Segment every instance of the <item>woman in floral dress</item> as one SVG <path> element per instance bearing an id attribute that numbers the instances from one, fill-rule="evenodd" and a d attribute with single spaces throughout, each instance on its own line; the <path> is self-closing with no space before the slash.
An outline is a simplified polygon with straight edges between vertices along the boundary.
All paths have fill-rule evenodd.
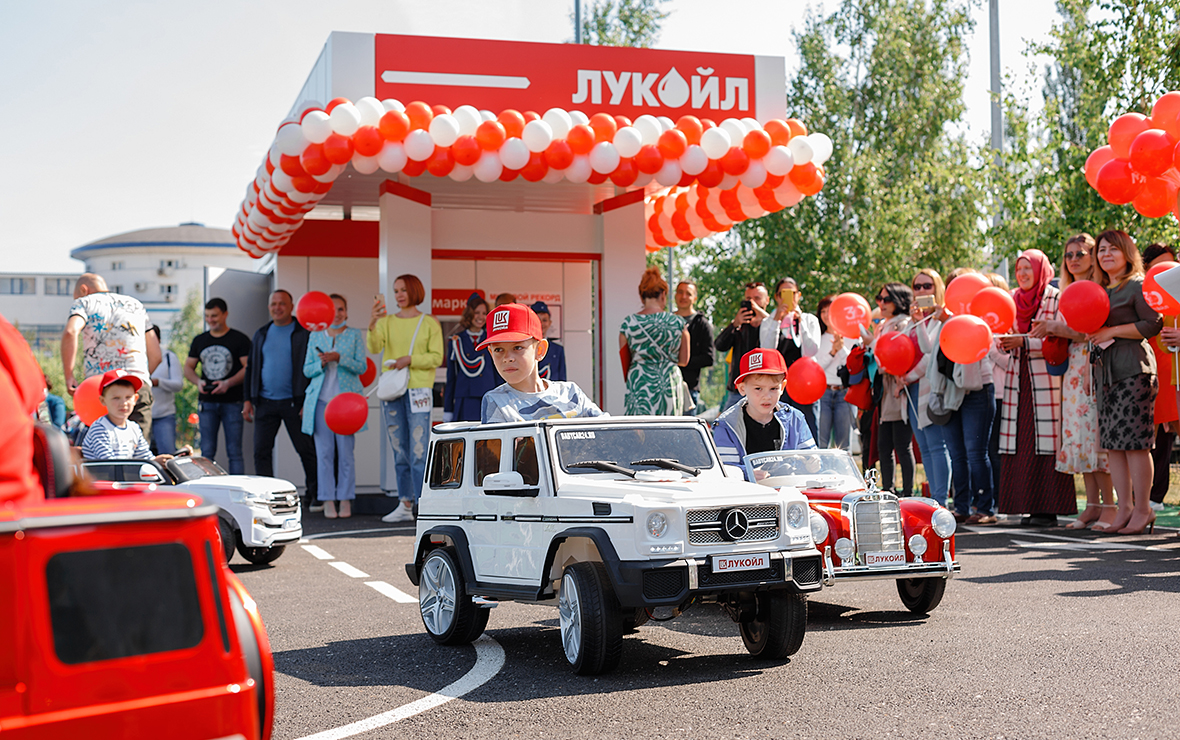
<path id="1" fill-rule="evenodd" d="M 667 300 L 668 286 L 656 267 L 646 269 L 640 282 L 639 293 L 644 305 L 641 310 L 624 318 L 620 330 L 620 352 L 626 384 L 625 414 L 630 415 L 679 415 L 683 412 L 681 396 L 682 377 L 678 366 L 686 365 L 689 358 L 689 340 L 683 318 L 665 311 Z"/>

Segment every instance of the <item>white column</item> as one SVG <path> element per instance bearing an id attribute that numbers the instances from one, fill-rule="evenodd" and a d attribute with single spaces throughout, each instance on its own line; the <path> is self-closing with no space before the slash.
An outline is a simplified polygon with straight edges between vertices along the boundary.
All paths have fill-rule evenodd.
<path id="1" fill-rule="evenodd" d="M 612 414 L 622 414 L 624 409 L 625 386 L 618 349 L 619 330 L 624 317 L 639 310 L 642 306 L 638 293 L 639 282 L 646 267 L 644 205 L 642 199 L 633 203 L 601 213 L 602 260 L 601 265 L 602 326 L 598 327 L 602 340 L 602 365 L 605 375 L 603 409 Z"/>

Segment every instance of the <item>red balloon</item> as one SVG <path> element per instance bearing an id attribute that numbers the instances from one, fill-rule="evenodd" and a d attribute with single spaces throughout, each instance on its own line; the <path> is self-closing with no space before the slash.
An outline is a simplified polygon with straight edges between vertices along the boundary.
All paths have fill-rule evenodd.
<path id="1" fill-rule="evenodd" d="M 747 133 L 743 139 L 742 148 L 751 159 L 760 159 L 768 153 L 772 145 L 772 140 L 769 134 L 764 130 L 757 129 Z"/>
<path id="2" fill-rule="evenodd" d="M 791 365 L 789 369 L 786 382 L 788 395 L 799 404 L 808 405 L 817 402 L 823 395 L 827 387 L 826 376 L 824 371 L 817 361 L 810 357 L 803 357 Z"/>
<path id="3" fill-rule="evenodd" d="M 331 170 L 332 164 L 325 155 L 322 144 L 310 144 L 300 156 L 300 162 L 304 170 L 308 175 L 317 176 L 323 175 Z"/>
<path id="4" fill-rule="evenodd" d="M 874 352 L 876 358 L 881 368 L 891 375 L 898 376 L 906 375 L 913 366 L 916 359 L 913 342 L 905 335 L 895 331 L 891 331 L 883 334 L 878 338 Z"/>
<path id="5" fill-rule="evenodd" d="M 470 135 L 465 135 L 458 138 L 451 147 L 452 154 L 456 163 L 466 166 L 472 166 L 476 164 L 482 155 L 483 150 L 474 136 Z"/>
<path id="6" fill-rule="evenodd" d="M 1097 178 L 1097 188 L 1100 196 L 1105 200 L 1111 203 L 1121 205 L 1129 203 L 1142 191 L 1146 184 L 1146 178 L 1134 170 L 1126 159 L 1114 159 L 1100 169 Z"/>
<path id="7" fill-rule="evenodd" d="M 825 184 L 825 174 L 823 168 L 815 168 L 810 162 L 806 167 L 814 168 L 814 173 L 813 178 L 810 183 L 796 184 L 797 189 L 805 196 L 811 196 L 820 192 Z M 793 171 L 800 168 L 794 168 Z"/>
<path id="8" fill-rule="evenodd" d="M 574 155 L 569 143 L 564 140 L 559 139 L 553 141 L 545 151 L 545 159 L 550 168 L 560 170 L 564 170 L 572 164 Z"/>
<path id="9" fill-rule="evenodd" d="M 533 182 L 537 182 L 543 179 L 549 173 L 549 167 L 542 152 L 534 152 L 530 154 L 529 161 L 521 171 L 521 175 L 526 181 Z"/>
<path id="10" fill-rule="evenodd" d="M 578 124 L 571 127 L 565 138 L 574 154 L 579 155 L 584 155 L 589 153 L 596 143 L 596 137 L 594 131 L 589 125 L 583 124 Z"/>
<path id="11" fill-rule="evenodd" d="M 1161 96 L 1153 106 L 1151 117 L 1151 127 L 1164 130 L 1174 141 L 1180 140 L 1180 92 L 1172 91 Z"/>
<path id="12" fill-rule="evenodd" d="M 718 160 L 709 160 L 705 170 L 696 176 L 699 184 L 707 188 L 717 187 L 723 181 L 725 174 Z"/>
<path id="13" fill-rule="evenodd" d="M 411 123 L 409 118 L 404 112 L 398 111 L 388 111 L 380 119 L 378 128 L 380 133 L 387 141 L 398 142 L 402 141 L 411 129 Z"/>
<path id="14" fill-rule="evenodd" d="M 541 116 L 537 112 L 530 110 L 522 111 L 522 115 L 526 123 L 536 120 L 540 120 Z"/>
<path id="15" fill-rule="evenodd" d="M 101 399 L 99 388 L 102 379 L 102 375 L 96 375 L 84 380 L 76 389 L 73 397 L 74 405 L 74 410 L 85 425 L 89 426 L 106 414 L 107 410 Z"/>
<path id="16" fill-rule="evenodd" d="M 722 169 L 728 174 L 736 176 L 743 174 L 748 169 L 750 161 L 750 157 L 744 150 L 739 147 L 732 147 L 719 159 Z"/>
<path id="17" fill-rule="evenodd" d="M 359 376 L 358 376 L 362 386 L 366 387 L 373 382 L 377 374 L 377 368 L 372 359 L 367 357 L 366 360 L 366 370 Z"/>
<path id="18" fill-rule="evenodd" d="M 428 130 L 431 122 L 434 116 L 432 109 L 426 103 L 419 101 L 414 101 L 405 107 L 405 113 L 410 123 L 411 130 Z"/>
<path id="19" fill-rule="evenodd" d="M 688 145 L 699 145 L 700 139 L 704 129 L 702 122 L 697 117 L 690 115 L 684 115 L 676 123 L 676 128 L 684 135 Z"/>
<path id="20" fill-rule="evenodd" d="M 1135 198 L 1132 203 L 1136 211 L 1147 218 L 1159 218 L 1167 215 L 1177 203 L 1177 187 L 1169 180 L 1162 177 L 1148 179 L 1142 191 Z"/>
<path id="21" fill-rule="evenodd" d="M 482 121 L 476 130 L 475 137 L 481 148 L 487 151 L 498 151 L 503 144 L 506 138 L 506 134 L 504 126 L 497 121 Z"/>
<path id="22" fill-rule="evenodd" d="M 348 392 L 339 394 L 328 403 L 325 409 L 324 416 L 325 424 L 336 434 L 344 436 L 353 435 L 363 427 L 366 421 L 368 413 L 368 406 L 365 397 L 357 393 Z"/>
<path id="23" fill-rule="evenodd" d="M 194 412 L 190 413 L 187 419 L 188 424 L 193 425 L 199 425 L 199 415 Z"/>
<path id="24" fill-rule="evenodd" d="M 299 156 L 284 155 L 280 156 L 280 169 L 285 173 L 293 178 L 303 176 L 307 174 L 301 164 Z"/>
<path id="25" fill-rule="evenodd" d="M 322 144 L 324 155 L 331 163 L 342 165 L 347 163 L 351 160 L 353 153 L 353 143 L 351 139 L 340 134 L 332 133 Z"/>
<path id="26" fill-rule="evenodd" d="M 868 327 L 871 320 L 871 309 L 866 299 L 855 293 L 843 293 L 834 298 L 829 308 L 829 322 L 838 334 L 846 338 L 855 339 L 860 338 L 860 327 Z"/>
<path id="27" fill-rule="evenodd" d="M 956 315 L 967 314 L 972 299 L 983 289 L 992 285 L 984 275 L 977 273 L 967 273 L 956 277 L 946 289 L 944 304 L 947 310 Z"/>
<path id="28" fill-rule="evenodd" d="M 771 138 L 772 145 L 777 146 L 786 146 L 792 135 L 791 129 L 786 122 L 780 119 L 771 119 L 764 124 L 764 129 Z"/>
<path id="29" fill-rule="evenodd" d="M 808 130 L 804 124 L 796 118 L 788 118 L 785 122 L 789 129 L 792 137 L 801 136 L 805 136 L 808 134 Z"/>
<path id="30" fill-rule="evenodd" d="M 516 179 L 520 174 L 520 170 L 514 170 L 506 168 L 503 168 L 500 175 L 499 180 L 505 182 L 510 182 Z"/>
<path id="31" fill-rule="evenodd" d="M 590 117 L 589 124 L 595 135 L 596 142 L 613 141 L 614 136 L 618 129 L 618 125 L 614 118 L 609 114 L 603 113 L 597 113 Z"/>
<path id="32" fill-rule="evenodd" d="M 1162 314 L 1170 316 L 1180 315 L 1180 302 L 1160 286 L 1157 280 L 1158 274 L 1180 266 L 1177 262 L 1159 264 L 1149 269 L 1144 280 L 1142 289 L 1145 300 L 1152 309 Z"/>
<path id="33" fill-rule="evenodd" d="M 995 286 L 989 286 L 979 291 L 969 303 L 968 312 L 972 315 L 983 319 L 993 333 L 1002 334 L 1009 332 L 1014 324 L 1016 317 L 1016 307 L 1014 299 L 1009 292 Z"/>
<path id="34" fill-rule="evenodd" d="M 1103 166 L 1114 158 L 1113 150 L 1108 146 L 1103 146 L 1094 150 L 1087 159 L 1084 168 L 1087 181 L 1091 187 L 1097 189 L 1097 177 L 1098 173 Z"/>
<path id="35" fill-rule="evenodd" d="M 992 344 L 992 333 L 989 327 L 981 318 L 971 315 L 958 315 L 946 320 L 940 335 L 940 347 L 947 358 L 956 363 L 967 364 L 977 362 L 986 356 Z"/>
<path id="36" fill-rule="evenodd" d="M 299 300 L 296 309 L 296 316 L 302 326 L 310 331 L 319 331 L 327 329 L 333 322 L 335 317 L 335 306 L 331 298 L 325 293 L 318 291 L 310 291 L 302 296 Z"/>
<path id="37" fill-rule="evenodd" d="M 1096 283 L 1089 280 L 1079 280 L 1068 285 L 1060 294 L 1058 306 L 1062 318 L 1071 329 L 1086 334 L 1093 333 L 1104 325 L 1109 315 L 1110 306 L 1109 297 L 1105 289 Z"/>
<path id="38" fill-rule="evenodd" d="M 452 110 L 448 107 L 444 105 L 440 104 L 436 104 L 430 107 L 432 112 L 435 116 L 448 115 L 452 114 Z"/>
<path id="39" fill-rule="evenodd" d="M 618 128 L 620 128 L 632 126 L 632 121 L 629 117 L 621 115 L 614 115 L 613 118 L 615 121 Z"/>
<path id="40" fill-rule="evenodd" d="M 792 168 L 788 174 L 790 181 L 802 192 L 805 187 L 809 189 L 813 187 L 817 178 L 817 169 L 814 164 L 809 162 L 802 165 L 797 165 Z"/>
<path id="41" fill-rule="evenodd" d="M 356 152 L 364 156 L 370 157 L 375 156 L 381 151 L 385 140 L 377 127 L 371 126 L 360 126 L 353 136 L 353 142 Z"/>
<path id="42" fill-rule="evenodd" d="M 350 102 L 348 98 L 342 97 L 338 97 L 329 101 L 324 111 L 330 114 L 334 108 L 341 104 Z"/>
<path id="43" fill-rule="evenodd" d="M 427 170 L 433 175 L 439 177 L 443 177 L 449 174 L 455 168 L 455 160 L 452 152 L 449 147 L 444 147 L 436 146 L 434 152 L 427 160 Z"/>
<path id="44" fill-rule="evenodd" d="M 503 126 L 507 137 L 521 138 L 526 121 L 523 115 L 518 111 L 511 109 L 505 109 L 497 118 L 498 122 Z"/>
<path id="45" fill-rule="evenodd" d="M 1140 173 L 1149 177 L 1157 177 L 1172 166 L 1173 152 L 1175 144 L 1164 130 L 1156 129 L 1149 129 L 1136 136 L 1131 145 L 1129 159 L 1132 167 Z"/>
<path id="46" fill-rule="evenodd" d="M 635 155 L 634 160 L 639 171 L 648 174 L 655 174 L 664 166 L 664 159 L 657 146 L 653 145 L 646 145 L 641 147 L 640 151 Z"/>
<path id="47" fill-rule="evenodd" d="M 610 178 L 614 184 L 620 187 L 627 187 L 634 184 L 637 178 L 639 173 L 633 158 L 621 158 L 618 167 L 611 173 Z"/>
<path id="48" fill-rule="evenodd" d="M 1130 154 L 1130 147 L 1135 138 L 1149 127 L 1148 119 L 1140 113 L 1128 113 L 1118 117 L 1111 125 L 1108 134 L 1108 140 L 1116 158 L 1121 159 L 1128 159 Z"/>
<path id="49" fill-rule="evenodd" d="M 674 128 L 661 133 L 659 137 L 657 147 L 663 157 L 667 160 L 675 160 L 680 158 L 684 153 L 688 145 L 687 137 L 680 131 Z"/>

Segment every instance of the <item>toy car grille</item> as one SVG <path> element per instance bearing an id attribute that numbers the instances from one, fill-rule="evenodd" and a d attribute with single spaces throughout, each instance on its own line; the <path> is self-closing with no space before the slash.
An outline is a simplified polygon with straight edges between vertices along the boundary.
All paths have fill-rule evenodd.
<path id="1" fill-rule="evenodd" d="M 855 503 L 852 512 L 852 531 L 856 547 L 858 553 L 904 551 L 904 533 L 901 520 L 899 503 L 893 496 L 882 500 L 864 499 Z"/>
<path id="2" fill-rule="evenodd" d="M 661 599 L 674 597 L 682 592 L 686 586 L 685 582 L 686 572 L 684 567 L 646 571 L 643 575 L 643 594 L 646 599 Z"/>
<path id="3" fill-rule="evenodd" d="M 773 540 L 779 537 L 779 507 L 775 504 L 765 504 L 727 508 L 697 509 L 686 512 L 686 519 L 690 543 L 696 545 L 723 544 L 733 542 L 752 542 Z M 724 532 L 724 518 L 735 508 L 743 512 L 748 520 L 748 530 L 744 536 L 731 540 Z"/>
<path id="4" fill-rule="evenodd" d="M 806 559 L 794 559 L 792 566 L 792 570 L 793 580 L 801 586 L 816 585 L 820 580 L 821 568 L 819 558 L 810 558 Z"/>
<path id="5" fill-rule="evenodd" d="M 284 515 L 293 515 L 298 512 L 299 504 L 299 500 L 297 496 L 291 492 L 287 494 L 278 494 L 267 503 L 267 505 L 273 515 L 277 516 Z"/>
<path id="6" fill-rule="evenodd" d="M 741 585 L 752 585 L 783 580 L 783 560 L 770 560 L 770 567 L 765 569 L 714 573 L 710 564 L 706 563 L 698 566 L 698 580 L 700 588 L 712 588 Z"/>

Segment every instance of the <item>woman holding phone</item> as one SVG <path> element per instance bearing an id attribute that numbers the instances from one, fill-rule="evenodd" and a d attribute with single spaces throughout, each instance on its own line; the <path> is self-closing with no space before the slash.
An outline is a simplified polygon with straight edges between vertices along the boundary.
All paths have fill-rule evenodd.
<path id="1" fill-rule="evenodd" d="M 759 340 L 762 348 L 776 348 L 784 359 L 788 370 L 795 362 L 804 357 L 816 357 L 820 350 L 821 332 L 819 317 L 801 310 L 802 295 L 796 281 L 790 277 L 779 280 L 774 293 L 777 304 L 775 313 L 762 321 Z M 799 404 L 784 390 L 781 400 L 802 412 L 814 439 L 819 439 L 816 404 Z"/>
<path id="2" fill-rule="evenodd" d="M 911 308 L 911 323 L 907 332 L 922 354 L 911 371 L 905 377 L 910 427 L 918 444 L 931 496 L 945 507 L 949 494 L 951 462 L 944 433 L 944 427 L 932 422 L 927 412 L 930 386 L 927 376 L 928 358 L 937 352 L 942 325 L 942 309 L 945 293 L 944 283 L 939 272 L 925 267 L 912 277 L 911 286 L 915 298 Z"/>

